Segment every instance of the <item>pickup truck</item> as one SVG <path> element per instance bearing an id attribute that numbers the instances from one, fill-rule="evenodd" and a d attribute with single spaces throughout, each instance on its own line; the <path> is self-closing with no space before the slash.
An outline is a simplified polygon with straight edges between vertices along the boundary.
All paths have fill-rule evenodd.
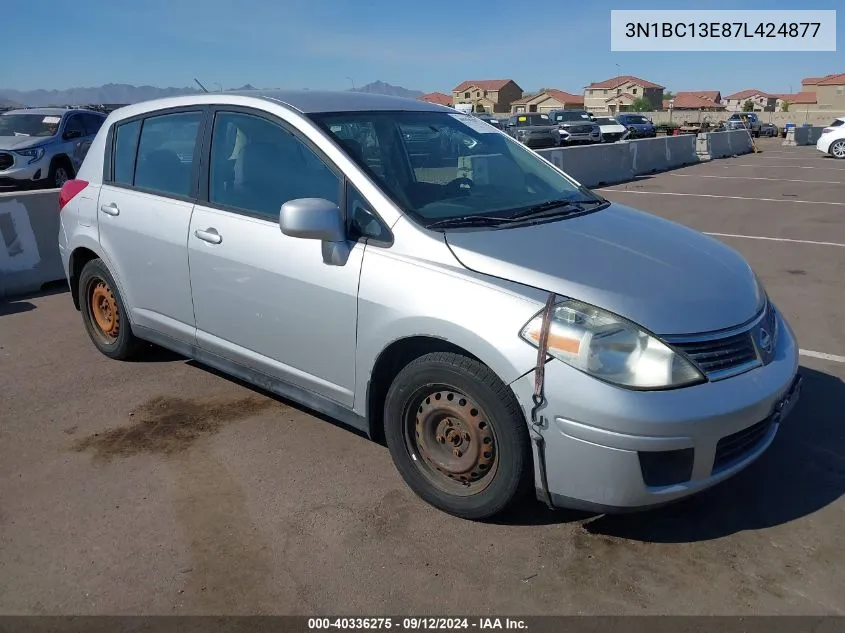
<path id="1" fill-rule="evenodd" d="M 754 113 L 750 112 L 745 112 L 741 113 L 735 113 L 726 121 L 725 130 L 737 130 L 748 129 L 753 137 L 760 137 L 761 133 L 761 123 L 758 116 Z"/>

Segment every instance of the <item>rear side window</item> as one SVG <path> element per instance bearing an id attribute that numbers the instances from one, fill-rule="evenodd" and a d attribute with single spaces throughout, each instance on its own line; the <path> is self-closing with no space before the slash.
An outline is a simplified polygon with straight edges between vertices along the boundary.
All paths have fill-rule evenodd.
<path id="1" fill-rule="evenodd" d="M 203 116 L 201 112 L 187 112 L 156 116 L 145 119 L 141 129 L 135 169 L 134 186 L 141 189 L 179 196 L 190 196 L 192 168 L 200 123 Z"/>
<path id="2" fill-rule="evenodd" d="M 116 126 L 113 159 L 113 174 L 112 181 L 118 183 L 126 185 L 133 185 L 136 152 L 141 124 L 140 120 L 130 122 Z"/>
<path id="3" fill-rule="evenodd" d="M 842 126 L 845 122 L 845 120 L 839 119 L 837 119 L 833 121 L 829 127 L 837 127 Z"/>

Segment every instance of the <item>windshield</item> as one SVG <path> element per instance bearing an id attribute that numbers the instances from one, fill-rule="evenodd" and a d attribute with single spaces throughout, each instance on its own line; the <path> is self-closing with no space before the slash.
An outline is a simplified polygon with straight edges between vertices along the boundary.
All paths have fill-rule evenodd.
<path id="1" fill-rule="evenodd" d="M 554 118 L 555 122 L 576 121 L 581 121 L 590 120 L 590 116 L 586 112 L 580 111 L 572 111 L 570 112 L 559 112 L 555 113 Z"/>
<path id="2" fill-rule="evenodd" d="M 311 118 L 334 138 L 350 157 L 368 172 L 381 189 L 415 220 L 423 224 L 436 220 L 477 215 L 507 217 L 521 210 L 553 201 L 592 202 L 603 200 L 585 188 L 575 185 L 533 152 L 494 128 L 469 115 L 423 111 L 385 112 L 363 112 L 315 114 Z"/>
<path id="3" fill-rule="evenodd" d="M 56 135 L 61 118 L 59 115 L 28 114 L 4 114 L 0 115 L 0 136 L 19 136 L 50 137 Z"/>
<path id="4" fill-rule="evenodd" d="M 516 125 L 520 127 L 524 126 L 551 125 L 552 123 L 550 118 L 545 114 L 528 114 L 524 115 L 521 115 L 517 117 Z"/>
<path id="5" fill-rule="evenodd" d="M 626 115 L 626 119 L 629 124 L 648 124 L 651 122 L 647 118 L 641 115 Z"/>

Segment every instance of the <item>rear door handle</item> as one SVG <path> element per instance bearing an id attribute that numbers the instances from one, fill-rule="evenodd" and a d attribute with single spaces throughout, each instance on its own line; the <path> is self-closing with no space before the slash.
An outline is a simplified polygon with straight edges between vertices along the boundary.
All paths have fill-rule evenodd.
<path id="1" fill-rule="evenodd" d="M 119 209 L 115 203 L 111 203 L 107 204 L 101 205 L 100 210 L 107 215 L 116 216 L 120 213 Z"/>
<path id="2" fill-rule="evenodd" d="M 220 244 L 222 241 L 222 237 L 215 228 L 209 228 L 205 230 L 196 230 L 194 234 L 199 239 L 207 242 L 213 244 Z"/>

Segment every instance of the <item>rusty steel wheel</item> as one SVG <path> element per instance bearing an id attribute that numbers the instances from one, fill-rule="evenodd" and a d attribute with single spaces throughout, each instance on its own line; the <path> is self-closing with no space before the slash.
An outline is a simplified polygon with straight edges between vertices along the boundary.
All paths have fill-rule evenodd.
<path id="1" fill-rule="evenodd" d="M 116 298 L 109 284 L 101 279 L 95 279 L 90 285 L 89 304 L 92 320 L 99 330 L 98 334 L 102 337 L 105 342 L 111 343 L 117 340 L 120 327 L 120 312 Z"/>
<path id="2" fill-rule="evenodd" d="M 412 402 L 419 403 L 414 407 L 409 407 L 405 422 L 407 447 L 419 469 L 432 484 L 445 492 L 458 496 L 474 495 L 486 489 L 494 477 L 498 465 L 496 435 L 487 415 L 482 408 L 469 397 L 454 389 L 444 386 L 426 388 L 417 393 Z"/>

